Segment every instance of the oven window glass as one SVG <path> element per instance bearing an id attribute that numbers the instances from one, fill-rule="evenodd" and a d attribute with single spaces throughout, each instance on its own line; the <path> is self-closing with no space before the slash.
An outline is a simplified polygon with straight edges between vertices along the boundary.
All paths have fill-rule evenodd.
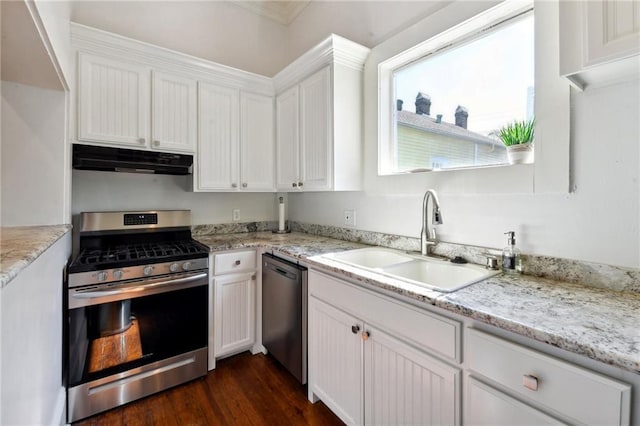
<path id="1" fill-rule="evenodd" d="M 206 285 L 135 298 L 72 309 L 69 312 L 69 385 L 73 386 L 129 370 L 164 359 L 202 348 L 207 347 L 207 306 L 208 290 Z"/>

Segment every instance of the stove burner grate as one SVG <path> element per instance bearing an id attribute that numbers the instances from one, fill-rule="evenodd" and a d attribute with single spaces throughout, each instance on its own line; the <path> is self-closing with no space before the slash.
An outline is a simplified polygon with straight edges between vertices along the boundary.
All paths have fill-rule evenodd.
<path id="1" fill-rule="evenodd" d="M 203 248 L 199 245 L 191 241 L 179 241 L 175 242 L 152 243 L 125 245 L 110 247 L 99 249 L 83 249 L 76 260 L 76 264 L 87 265 L 97 265 L 106 264 L 114 262 L 123 262 L 141 260 L 158 260 L 185 255 L 203 253 Z"/>

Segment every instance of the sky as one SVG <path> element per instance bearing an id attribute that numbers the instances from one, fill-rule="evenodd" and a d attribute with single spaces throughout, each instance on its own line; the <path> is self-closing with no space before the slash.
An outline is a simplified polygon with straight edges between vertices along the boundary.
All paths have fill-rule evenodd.
<path id="1" fill-rule="evenodd" d="M 505 25 L 484 37 L 424 59 L 395 72 L 396 99 L 404 100 L 403 109 L 415 112 L 415 97 L 419 91 L 431 96 L 431 106 L 430 115 L 435 118 L 437 114 L 443 114 L 443 122 L 455 123 L 454 111 L 460 104 L 468 109 L 468 129 L 486 135 L 510 122 L 527 118 L 527 99 L 534 91 L 529 89 L 534 86 L 534 46 L 533 13 L 524 18 Z"/>

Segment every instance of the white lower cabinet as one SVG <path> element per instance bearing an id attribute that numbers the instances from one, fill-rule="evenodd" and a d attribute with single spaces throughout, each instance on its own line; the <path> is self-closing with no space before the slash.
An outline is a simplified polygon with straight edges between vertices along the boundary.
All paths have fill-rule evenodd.
<path id="1" fill-rule="evenodd" d="M 460 370 L 437 360 L 380 330 L 365 324 L 364 359 L 364 388 L 365 423 L 375 425 L 406 424 L 433 425 L 445 425 L 456 424 L 456 407 Z"/>
<path id="2" fill-rule="evenodd" d="M 353 317 L 311 296 L 309 304 L 309 343 L 308 354 L 309 376 L 309 386 L 313 393 L 318 397 L 347 424 L 362 424 L 362 380 L 363 374 L 362 345 L 359 332 L 363 328 L 363 324 Z"/>
<path id="3" fill-rule="evenodd" d="M 409 318 L 414 319 L 423 313 L 408 305 L 396 302 L 315 271 L 309 271 L 309 393 L 311 401 L 318 397 L 347 424 L 459 424 L 461 370 L 430 355 L 425 347 L 411 338 L 413 331 L 403 323 Z M 444 335 L 448 329 L 455 334 L 459 329 L 453 321 L 443 317 Z M 435 321 L 440 320 L 425 312 L 422 318 L 428 328 Z M 389 321 L 385 318 L 397 318 Z"/>
<path id="4" fill-rule="evenodd" d="M 215 315 L 215 355 L 219 357 L 247 349 L 252 346 L 255 340 L 255 273 L 244 273 L 242 274 L 233 274 L 214 278 L 216 292 Z"/>
<path id="5" fill-rule="evenodd" d="M 480 425 L 493 426 L 504 425 L 506 426 L 517 425 L 525 426 L 554 425 L 564 424 L 557 420 L 483 383 L 470 376 L 467 382 L 467 388 L 464 411 L 465 425 Z"/>
<path id="6" fill-rule="evenodd" d="M 256 314 L 256 293 L 257 281 L 256 250 L 246 250 L 244 251 L 214 254 L 211 264 L 213 265 L 213 275 L 211 280 L 210 305 L 213 311 L 210 315 L 209 331 L 214 333 L 209 339 L 210 345 L 213 344 L 213 352 L 210 351 L 209 368 L 213 368 L 215 364 L 215 359 L 248 350 L 255 344 Z"/>
<path id="7" fill-rule="evenodd" d="M 605 425 L 627 425 L 630 421 L 631 399 L 631 386 L 597 373 L 470 327 L 465 335 L 465 359 L 470 375 L 467 380 L 464 412 L 465 424 L 511 425 L 516 424 L 555 424 L 559 423 Z"/>

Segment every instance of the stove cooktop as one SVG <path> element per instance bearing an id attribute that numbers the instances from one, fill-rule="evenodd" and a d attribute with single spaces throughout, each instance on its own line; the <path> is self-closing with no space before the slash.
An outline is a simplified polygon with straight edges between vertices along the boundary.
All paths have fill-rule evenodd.
<path id="1" fill-rule="evenodd" d="M 131 266 L 184 260 L 208 257 L 209 249 L 194 240 L 183 240 L 181 241 L 173 241 L 127 244 L 103 247 L 82 249 L 69 268 L 69 273 L 93 271 Z"/>

